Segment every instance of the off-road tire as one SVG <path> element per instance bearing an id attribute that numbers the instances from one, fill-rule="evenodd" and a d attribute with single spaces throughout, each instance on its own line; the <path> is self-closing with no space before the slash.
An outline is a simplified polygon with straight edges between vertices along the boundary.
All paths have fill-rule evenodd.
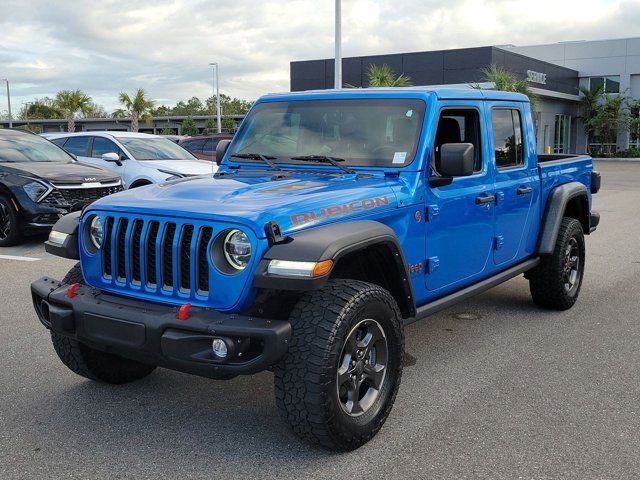
<path id="1" fill-rule="evenodd" d="M 287 354 L 275 369 L 275 392 L 277 408 L 283 420 L 288 423 L 295 433 L 302 438 L 332 450 L 345 451 L 356 449 L 367 442 L 380 430 L 391 410 L 400 384 L 403 364 L 404 346 L 403 322 L 396 302 L 389 292 L 379 286 L 360 281 L 348 280 L 333 280 L 320 290 L 306 293 L 297 303 L 290 316 L 293 331 Z M 376 400 L 366 412 L 357 417 L 350 416 L 343 410 L 337 392 L 337 369 L 346 339 L 356 324 L 367 318 L 372 318 L 378 322 L 385 334 L 388 349 L 386 373 Z"/>
<path id="2" fill-rule="evenodd" d="M 23 236 L 22 234 L 20 221 L 12 203 L 6 196 L 0 194 L 0 224 L 0 228 L 4 227 L 4 221 L 8 220 L 8 230 L 7 235 L 0 235 L 0 247 L 7 247 L 16 245 L 20 243 Z"/>
<path id="3" fill-rule="evenodd" d="M 577 300 L 581 287 L 585 266 L 585 243 L 583 230 L 580 222 L 576 218 L 565 217 L 561 224 L 553 254 L 541 256 L 541 263 L 528 274 L 530 290 L 534 303 L 544 308 L 559 310 L 566 310 L 572 307 Z M 563 276 L 566 265 L 566 254 L 568 246 L 575 241 L 579 262 L 577 278 L 573 288 L 567 290 Z"/>
<path id="4" fill-rule="evenodd" d="M 79 375 L 92 380 L 113 384 L 122 384 L 142 379 L 151 373 L 156 367 L 131 360 L 109 353 L 97 350 L 75 340 L 56 333 L 52 331 L 51 335 L 54 348 L 59 358 L 70 370 Z M 67 274 L 62 281 L 66 284 L 85 283 L 79 262 Z"/>

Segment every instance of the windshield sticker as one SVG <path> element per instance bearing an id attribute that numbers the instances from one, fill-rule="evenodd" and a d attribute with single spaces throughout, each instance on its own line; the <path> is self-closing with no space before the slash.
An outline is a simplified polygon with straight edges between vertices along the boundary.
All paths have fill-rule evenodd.
<path id="1" fill-rule="evenodd" d="M 404 164 L 405 160 L 406 160 L 407 152 L 395 152 L 394 154 L 392 163 L 395 164 Z"/>
<path id="2" fill-rule="evenodd" d="M 406 113 L 406 117 L 411 118 L 413 115 L 413 110 L 408 110 Z"/>
<path id="3" fill-rule="evenodd" d="M 333 206 L 305 213 L 291 215 L 291 219 L 293 226 L 298 226 L 317 222 L 327 218 L 334 218 L 343 216 L 360 211 L 367 210 L 389 205 L 389 199 L 386 195 L 381 197 L 366 198 L 362 200 L 351 202 L 347 204 Z"/>

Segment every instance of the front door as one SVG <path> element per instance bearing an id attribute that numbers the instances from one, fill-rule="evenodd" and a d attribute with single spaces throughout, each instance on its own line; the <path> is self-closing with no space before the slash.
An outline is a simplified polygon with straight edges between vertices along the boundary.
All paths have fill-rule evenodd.
<path id="1" fill-rule="evenodd" d="M 488 146 L 481 141 L 484 127 L 480 101 L 478 106 L 469 106 L 459 102 L 451 102 L 444 105 L 439 114 L 438 126 L 431 155 L 432 166 L 428 174 L 433 177 L 438 176 L 440 146 L 446 143 L 470 143 L 474 145 L 475 161 L 475 173 L 471 176 L 454 178 L 450 186 L 432 187 L 426 182 L 426 255 L 425 282 L 428 290 L 453 290 L 472 282 L 474 278 L 482 274 L 490 263 L 494 233 L 494 186 L 493 171 L 488 164 Z"/>
<path id="2" fill-rule="evenodd" d="M 527 140 L 535 141 L 525 137 L 523 125 L 524 113 L 521 105 L 505 106 L 502 102 L 499 106 L 488 105 L 490 114 L 493 164 L 495 168 L 495 187 L 496 193 L 494 263 L 499 265 L 518 260 L 523 254 L 527 231 L 531 224 L 531 207 L 533 199 L 538 193 L 537 167 L 531 163 Z"/>

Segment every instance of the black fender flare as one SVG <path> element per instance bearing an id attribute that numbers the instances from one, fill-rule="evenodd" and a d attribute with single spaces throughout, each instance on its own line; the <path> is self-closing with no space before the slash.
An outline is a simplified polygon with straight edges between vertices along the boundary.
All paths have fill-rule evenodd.
<path id="1" fill-rule="evenodd" d="M 545 255 L 552 254 L 554 250 L 559 230 L 569 202 L 576 198 L 580 199 L 583 211 L 582 218 L 578 218 L 580 221 L 586 234 L 590 234 L 590 215 L 587 188 L 584 184 L 577 182 L 571 182 L 555 187 L 549 195 L 542 220 L 538 242 L 537 250 L 538 254 Z"/>
<path id="2" fill-rule="evenodd" d="M 317 262 L 324 260 L 333 260 L 335 265 L 346 255 L 376 245 L 385 245 L 393 256 L 393 261 L 398 270 L 398 283 L 402 298 L 396 298 L 402 311 L 415 316 L 415 305 L 411 282 L 404 257 L 395 232 L 388 226 L 376 221 L 364 220 L 362 221 L 342 222 L 319 227 L 292 234 L 282 242 L 272 245 L 262 258 L 254 275 L 253 287 L 267 289 L 308 291 L 322 288 L 331 276 L 331 272 L 320 277 L 310 278 L 268 275 L 267 270 L 270 261 L 274 259 L 294 261 Z"/>
<path id="3" fill-rule="evenodd" d="M 68 214 L 59 219 L 52 228 L 52 232 L 58 232 L 67 236 L 62 243 L 52 242 L 51 238 L 45 242 L 45 250 L 50 254 L 64 258 L 79 260 L 79 249 L 78 234 L 81 212 L 77 211 Z"/>

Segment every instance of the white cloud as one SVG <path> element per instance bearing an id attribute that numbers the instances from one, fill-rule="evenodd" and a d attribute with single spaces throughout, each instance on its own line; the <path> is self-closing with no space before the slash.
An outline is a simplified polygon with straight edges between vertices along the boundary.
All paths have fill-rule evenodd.
<path id="1" fill-rule="evenodd" d="M 60 89 L 81 88 L 109 109 L 117 107 L 117 93 L 142 86 L 158 101 L 166 104 L 195 95 L 206 98 L 212 92 L 210 61 L 218 61 L 221 66 L 221 91 L 250 100 L 266 92 L 287 90 L 289 86 L 289 61 L 331 57 L 333 53 L 333 0 L 304 0 L 284 1 L 264 0 L 180 0 L 130 1 L 119 0 L 56 2 L 41 0 L 3 0 L 3 15 L 0 19 L 0 76 L 11 79 L 14 104 L 53 94 Z M 343 5 L 343 54 L 349 56 L 513 43 L 519 45 L 583 39 L 614 38 L 638 35 L 637 26 L 640 22 L 640 0 L 401 0 L 344 0 Z"/>

